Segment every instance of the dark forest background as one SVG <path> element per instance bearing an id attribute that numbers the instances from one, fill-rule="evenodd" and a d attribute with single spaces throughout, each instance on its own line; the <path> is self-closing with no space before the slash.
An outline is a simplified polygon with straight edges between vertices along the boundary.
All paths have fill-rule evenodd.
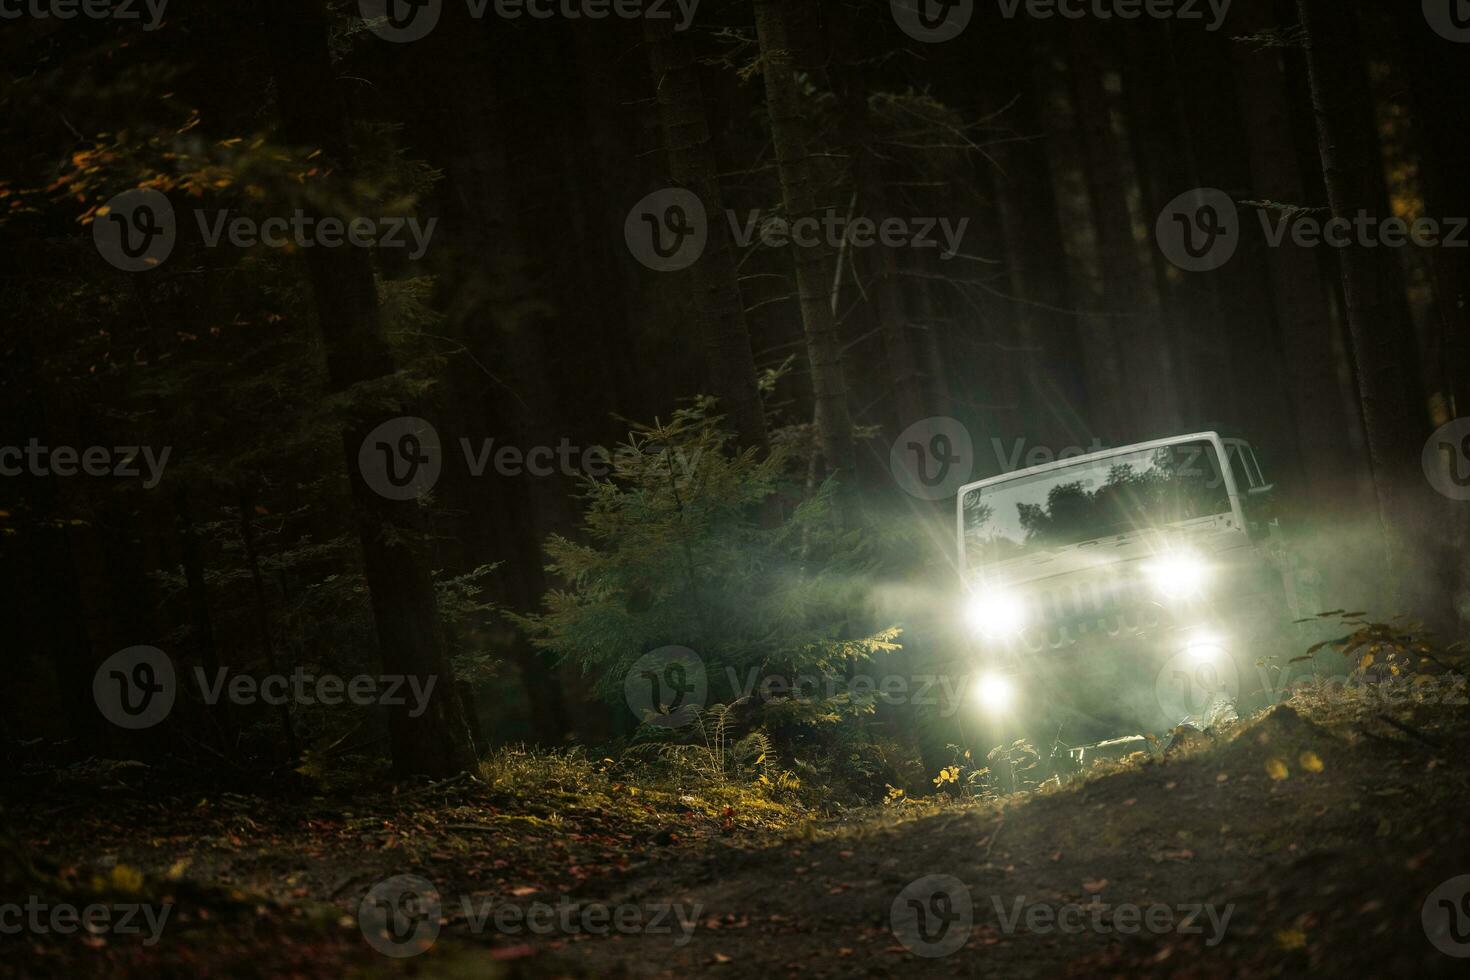
<path id="1" fill-rule="evenodd" d="M 306 770 L 390 757 L 402 772 L 446 772 L 496 742 L 604 743 L 632 729 L 621 691 L 627 664 L 652 648 L 684 644 L 719 664 L 842 674 L 857 658 L 930 654 L 955 606 L 953 499 L 920 501 L 895 486 L 888 451 L 901 431 L 935 415 L 957 419 L 973 437 L 975 479 L 1002 471 L 994 447 L 1090 448 L 1216 427 L 1252 441 L 1279 493 L 1282 521 L 1327 607 L 1412 612 L 1453 627 L 1465 593 L 1464 514 L 1427 484 L 1420 457 L 1430 432 L 1467 411 L 1467 249 L 1267 247 L 1255 215 L 1468 216 L 1470 48 L 1431 31 L 1418 3 L 1238 0 L 1217 32 L 1200 21 L 1007 20 L 985 3 L 958 39 L 922 44 L 896 28 L 888 2 L 704 0 L 687 32 L 660 21 L 470 18 L 453 2 L 424 40 L 392 44 L 365 27 L 356 2 L 172 3 L 156 31 L 123 21 L 8 20 L 5 26 L 1 445 L 172 447 L 164 479 L 6 477 L 0 484 L 0 589 L 5 606 L 3 722 L 7 751 L 67 759 L 106 753 Z M 190 703 L 158 729 L 129 734 L 111 727 L 92 705 L 92 673 L 113 652 L 145 643 L 168 651 L 180 668 L 454 673 L 459 694 L 418 719 L 316 709 L 232 713 Z M 636 261 L 622 235 L 634 203 L 669 185 L 691 189 L 714 215 L 836 213 L 969 219 L 961 250 L 742 248 L 715 219 L 704 258 L 688 271 L 659 274 Z M 428 251 L 205 247 L 191 209 L 437 218 Z M 423 504 L 375 495 L 353 463 L 366 432 L 398 415 L 431 419 L 446 449 L 443 476 Z M 1219 187 L 1239 205 L 1242 241 L 1234 259 L 1213 273 L 1182 272 L 1155 245 L 1154 219 L 1182 192 Z M 125 273 L 100 258 L 90 228 L 112 196 L 140 186 L 166 192 L 181 217 L 174 253 L 155 270 Z M 594 487 L 569 476 L 470 476 L 457 442 L 619 447 L 634 433 L 626 470 Z M 780 720 L 805 738 L 835 719 L 882 727 L 885 713 L 844 707 Z M 671 449 L 704 454 L 696 475 L 664 473 Z"/>

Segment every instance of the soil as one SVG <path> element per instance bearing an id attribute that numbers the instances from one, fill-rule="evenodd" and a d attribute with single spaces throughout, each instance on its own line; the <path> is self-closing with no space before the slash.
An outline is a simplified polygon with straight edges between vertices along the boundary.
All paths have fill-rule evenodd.
<path id="1" fill-rule="evenodd" d="M 676 805 L 618 810 L 558 806 L 546 816 L 511 812 L 473 779 L 352 802 L 318 799 L 291 805 L 229 795 L 198 801 L 160 786 L 141 793 L 137 773 L 117 773 L 114 804 L 62 784 L 30 788 L 8 817 L 35 869 L 9 867 L 8 894 L 121 897 L 174 903 L 169 928 L 154 946 L 117 936 L 25 936 L 0 967 L 29 976 L 341 976 L 345 975 L 719 977 L 918 975 L 1018 977 L 1463 976 L 1464 964 L 1430 942 L 1421 914 L 1438 885 L 1470 870 L 1465 757 L 1470 731 L 1463 707 L 1415 705 L 1327 711 L 1284 705 L 1207 735 L 1195 733 L 1161 753 L 1110 764 L 1071 784 L 993 801 L 891 806 L 790 827 L 775 813 Z M 358 912 L 373 883 L 408 872 L 432 881 L 442 898 L 443 922 L 419 956 L 389 959 L 365 942 Z M 471 927 L 461 901 L 572 909 L 573 928 Z M 578 929 L 575 916 L 605 902 L 628 916 L 620 934 L 596 935 L 596 912 Z M 683 908 L 688 936 L 673 914 L 654 920 L 670 904 Z M 115 868 L 141 870 L 140 885 Z"/>

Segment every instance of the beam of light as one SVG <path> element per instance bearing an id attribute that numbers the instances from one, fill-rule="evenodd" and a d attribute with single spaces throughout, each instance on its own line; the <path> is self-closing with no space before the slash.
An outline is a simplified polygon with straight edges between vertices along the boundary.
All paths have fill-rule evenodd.
<path id="1" fill-rule="evenodd" d="M 971 597 L 966 607 L 966 617 L 972 629 L 992 638 L 1004 638 L 1016 635 L 1024 627 L 1026 620 L 1026 608 L 1024 600 L 1019 594 L 1003 589 L 991 589 L 978 592 Z"/>
<path id="2" fill-rule="evenodd" d="M 1209 577 L 1209 566 L 1199 555 L 1191 551 L 1168 551 L 1146 562 L 1144 572 L 1153 586 L 1166 597 L 1177 599 L 1199 594 Z"/>
<path id="3" fill-rule="evenodd" d="M 975 700 L 988 711 L 996 712 L 1005 710 L 1014 698 L 1014 687 L 1009 678 L 998 674 L 987 674 L 980 677 L 976 683 L 974 693 Z"/>

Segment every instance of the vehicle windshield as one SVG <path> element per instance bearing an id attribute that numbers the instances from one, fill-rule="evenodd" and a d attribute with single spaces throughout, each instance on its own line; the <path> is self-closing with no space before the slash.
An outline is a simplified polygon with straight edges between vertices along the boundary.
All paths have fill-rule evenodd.
<path id="1" fill-rule="evenodd" d="M 1124 453 L 967 491 L 963 501 L 965 553 L 969 568 L 1014 559 L 1138 529 L 1164 527 L 1195 519 L 1229 513 L 1231 506 L 1216 450 L 1210 441 L 1190 441 L 1147 450 Z"/>

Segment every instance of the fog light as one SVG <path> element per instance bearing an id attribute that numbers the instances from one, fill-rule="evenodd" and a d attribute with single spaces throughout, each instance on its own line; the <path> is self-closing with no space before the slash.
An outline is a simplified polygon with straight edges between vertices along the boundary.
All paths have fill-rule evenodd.
<path id="1" fill-rule="evenodd" d="M 1009 706 L 1014 696 L 1013 684 L 1006 676 L 990 674 L 982 676 L 978 679 L 975 690 L 975 699 L 985 708 L 990 711 L 1000 711 Z"/>
<path id="2" fill-rule="evenodd" d="M 1219 638 L 1212 635 L 1203 634 L 1191 638 L 1186 645 L 1186 651 L 1191 660 L 1198 662 L 1202 662 L 1214 660 L 1225 652 L 1223 643 Z"/>
<path id="3" fill-rule="evenodd" d="M 1001 638 L 1016 635 L 1025 624 L 1026 612 L 1024 600 L 1016 593 L 1000 589 L 985 591 L 972 597 L 967 608 L 967 618 L 972 628 L 992 638 Z"/>

